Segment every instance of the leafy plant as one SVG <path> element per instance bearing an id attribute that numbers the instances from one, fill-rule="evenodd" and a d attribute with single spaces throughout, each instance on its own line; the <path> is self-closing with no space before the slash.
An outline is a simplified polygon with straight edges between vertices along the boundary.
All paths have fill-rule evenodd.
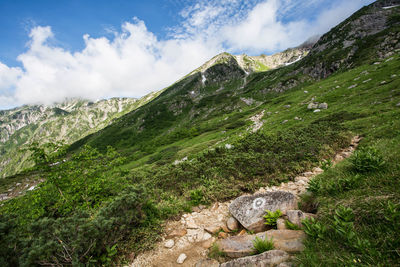
<path id="1" fill-rule="evenodd" d="M 317 194 L 319 191 L 321 187 L 321 184 L 319 179 L 318 178 L 314 178 L 310 180 L 308 184 L 307 190 L 309 191 Z"/>
<path id="2" fill-rule="evenodd" d="M 333 164 L 332 160 L 328 159 L 328 160 L 321 161 L 320 164 L 321 170 L 322 168 L 325 172 L 326 171 L 330 168 L 331 168 Z"/>
<path id="3" fill-rule="evenodd" d="M 373 147 L 367 146 L 369 147 L 365 147 L 361 148 L 354 153 L 353 157 L 351 157 L 351 161 L 353 166 L 353 169 L 358 172 L 363 173 L 381 170 L 385 164 L 383 157 L 377 149 Z"/>
<path id="4" fill-rule="evenodd" d="M 270 226 L 272 227 L 276 227 L 277 225 L 277 219 L 282 216 L 282 213 L 279 209 L 273 212 L 268 210 L 266 210 L 267 214 L 262 217 L 266 220 L 265 224 Z"/>
<path id="5" fill-rule="evenodd" d="M 304 232 L 310 237 L 314 239 L 324 239 L 327 231 L 327 227 L 320 222 L 315 220 L 313 217 L 303 220 L 302 223 Z"/>
<path id="6" fill-rule="evenodd" d="M 253 243 L 254 254 L 259 254 L 264 252 L 266 251 L 273 250 L 274 248 L 273 238 L 269 239 L 268 240 L 266 236 L 265 239 L 259 238 L 261 237 L 256 236 L 254 240 L 252 241 Z"/>
<path id="7" fill-rule="evenodd" d="M 208 256 L 213 259 L 217 259 L 222 258 L 226 256 L 224 252 L 220 250 L 220 249 L 217 243 L 213 243 L 210 249 Z"/>
<path id="8" fill-rule="evenodd" d="M 301 230 L 301 226 L 300 228 L 299 226 L 295 224 L 290 222 L 289 220 L 285 220 L 285 225 L 287 229 L 292 230 Z"/>

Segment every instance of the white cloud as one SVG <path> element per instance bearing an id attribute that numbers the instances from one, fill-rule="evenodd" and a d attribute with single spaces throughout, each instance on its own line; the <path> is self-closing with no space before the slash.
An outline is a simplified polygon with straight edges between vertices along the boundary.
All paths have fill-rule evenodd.
<path id="1" fill-rule="evenodd" d="M 149 92 L 162 89 L 188 73 L 216 54 L 225 50 L 230 52 L 255 54 L 276 52 L 299 44 L 311 36 L 326 31 L 366 3 L 362 0 L 342 1 L 323 10 L 312 21 L 302 18 L 285 22 L 281 19 L 291 12 L 299 12 L 299 1 L 289 0 L 269 0 L 261 2 L 257 0 L 246 1 L 232 0 L 200 1 L 183 9 L 181 13 L 182 21 L 178 26 L 170 30 L 170 37 L 164 40 L 160 40 L 146 28 L 144 22 L 136 18 L 123 24 L 120 32 L 110 29 L 114 34 L 113 38 L 93 38 L 88 35 L 83 36 L 85 47 L 82 51 L 71 52 L 49 43 L 54 37 L 50 27 L 34 27 L 29 35 L 31 39 L 26 52 L 17 57 L 22 64 L 23 68 L 10 68 L 0 62 L 0 107 L 7 107 L 20 104 L 49 103 L 61 101 L 67 97 L 77 97 L 96 99 L 118 96 L 126 96 L 139 97 Z M 309 0 L 305 6 L 309 9 L 317 0 Z"/>

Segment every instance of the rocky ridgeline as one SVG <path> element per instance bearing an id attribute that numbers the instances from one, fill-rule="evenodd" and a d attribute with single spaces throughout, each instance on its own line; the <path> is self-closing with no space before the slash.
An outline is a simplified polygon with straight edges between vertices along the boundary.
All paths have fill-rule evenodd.
<path id="1" fill-rule="evenodd" d="M 282 267 L 293 266 L 293 256 L 304 249 L 303 242 L 307 235 L 301 230 L 289 230 L 286 226 L 286 220 L 300 227 L 302 226 L 301 221 L 307 218 L 316 217 L 316 215 L 298 210 L 298 201 L 300 194 L 305 193 L 309 180 L 324 171 L 317 167 L 311 171 L 303 173 L 292 181 L 275 186 L 261 188 L 253 194 L 242 195 L 234 200 L 222 203 L 215 203 L 209 209 L 201 205 L 194 208 L 192 213 L 183 215 L 179 221 L 170 221 L 166 223 L 163 239 L 154 250 L 146 252 L 136 257 L 130 266 L 166 266 L 224 267 L 255 266 L 277 266 Z M 264 239 L 273 239 L 274 249 L 254 256 L 253 240 L 257 237 Z M 360 138 L 357 136 L 353 138 L 350 146 L 336 154 L 333 160 L 333 165 L 344 159 L 349 157 L 358 145 Z M 277 220 L 277 229 L 270 229 L 264 222 L 265 210 L 275 211 L 279 209 L 284 215 Z M 208 257 L 209 251 L 213 243 L 230 260 L 222 263 Z"/>

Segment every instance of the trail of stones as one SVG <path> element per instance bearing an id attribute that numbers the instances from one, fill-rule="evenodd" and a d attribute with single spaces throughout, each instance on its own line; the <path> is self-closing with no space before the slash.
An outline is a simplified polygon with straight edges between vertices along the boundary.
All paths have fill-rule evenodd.
<path id="1" fill-rule="evenodd" d="M 165 233 L 155 249 L 148 251 L 137 256 L 130 265 L 135 267 L 156 266 L 164 267 L 177 266 L 213 267 L 258 266 L 276 266 L 280 267 L 293 266 L 292 259 L 293 255 L 304 248 L 302 242 L 306 236 L 302 230 L 286 230 L 285 219 L 301 227 L 301 220 L 315 215 L 297 210 L 297 202 L 300 194 L 305 193 L 309 180 L 324 171 L 319 167 L 295 177 L 294 181 L 282 183 L 278 186 L 263 187 L 253 194 L 243 195 L 234 200 L 221 203 L 214 203 L 209 209 L 204 206 L 195 207 L 192 213 L 182 215 L 180 221 L 169 221 L 164 225 Z M 253 241 L 256 236 L 263 238 L 272 238 L 276 249 L 253 256 Z M 265 209 L 273 210 L 280 209 L 284 216 L 277 221 L 277 230 L 269 229 L 265 226 L 263 216 Z M 233 260 L 221 264 L 207 257 L 209 250 L 213 243 L 217 244 L 220 250 Z M 336 154 L 332 164 L 336 164 L 344 159 L 349 157 L 356 148 L 361 138 L 357 136 L 352 139 L 350 146 Z"/>

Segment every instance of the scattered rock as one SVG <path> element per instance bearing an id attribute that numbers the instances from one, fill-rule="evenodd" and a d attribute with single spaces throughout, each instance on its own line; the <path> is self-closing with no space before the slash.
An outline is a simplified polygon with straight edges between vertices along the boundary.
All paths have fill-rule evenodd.
<path id="1" fill-rule="evenodd" d="M 187 255 L 183 253 L 182 254 L 181 253 L 177 259 L 177 263 L 179 264 L 183 264 L 187 257 Z"/>
<path id="2" fill-rule="evenodd" d="M 283 122 L 282 120 L 282 124 L 284 124 L 288 122 L 288 120 L 284 120 Z"/>
<path id="3" fill-rule="evenodd" d="M 211 225 L 213 226 L 206 227 L 205 230 L 206 231 L 211 234 L 216 234 L 219 230 L 220 232 L 221 226 L 219 225 Z"/>
<path id="4" fill-rule="evenodd" d="M 227 224 L 228 229 L 232 231 L 238 230 L 240 225 L 239 224 L 239 223 L 235 218 L 231 217 L 227 220 L 226 226 Z"/>
<path id="5" fill-rule="evenodd" d="M 358 85 L 356 84 L 349 86 L 348 89 L 351 89 L 356 87 Z"/>
<path id="6" fill-rule="evenodd" d="M 226 226 L 226 224 L 222 224 L 221 227 L 223 231 L 227 233 L 231 232 L 231 230 L 227 228 L 229 227 Z"/>
<path id="7" fill-rule="evenodd" d="M 277 229 L 280 230 L 285 230 L 287 229 L 285 224 L 285 220 L 281 218 L 280 217 L 277 221 Z"/>
<path id="8" fill-rule="evenodd" d="M 313 217 L 316 215 L 309 213 L 305 213 L 300 210 L 288 210 L 286 216 L 287 214 L 288 219 L 291 223 L 295 224 L 299 227 L 302 227 L 302 225 L 301 221 L 307 218 Z"/>
<path id="9" fill-rule="evenodd" d="M 322 169 L 318 167 L 317 167 L 313 169 L 313 172 L 317 174 L 323 173 L 324 172 L 323 169 Z"/>
<path id="10" fill-rule="evenodd" d="M 381 81 L 380 84 L 386 84 L 386 81 Z"/>
<path id="11" fill-rule="evenodd" d="M 310 103 L 309 103 L 307 107 L 307 109 L 314 109 L 318 108 L 318 103 L 312 103 L 314 102 Z"/>
<path id="12" fill-rule="evenodd" d="M 167 240 L 164 244 L 164 247 L 168 248 L 172 248 L 175 244 L 174 240 L 172 239 Z"/>
<path id="13" fill-rule="evenodd" d="M 219 232 L 218 237 L 222 239 L 224 239 L 228 237 L 228 234 L 224 232 Z"/>
<path id="14" fill-rule="evenodd" d="M 194 222 L 193 218 L 187 218 L 186 221 L 186 227 L 189 229 L 195 229 L 199 228 L 197 224 Z"/>
<path id="15" fill-rule="evenodd" d="M 194 267 L 218 267 L 220 266 L 219 262 L 213 259 L 204 259 L 200 260 L 200 261 L 196 263 Z"/>
<path id="16" fill-rule="evenodd" d="M 295 265 L 293 263 L 289 262 L 282 262 L 284 263 L 280 263 L 280 264 L 276 266 L 279 267 L 294 267 Z"/>
<path id="17" fill-rule="evenodd" d="M 400 102 L 396 104 L 396 106 L 400 106 Z"/>
<path id="18" fill-rule="evenodd" d="M 260 254 L 237 259 L 224 263 L 219 266 L 224 267 L 228 267 L 257 266 L 274 266 L 283 262 L 287 261 L 289 258 L 289 254 L 284 251 L 280 250 L 271 250 Z"/>
<path id="19" fill-rule="evenodd" d="M 219 203 L 217 202 L 213 204 L 210 210 L 212 211 L 216 211 L 219 207 Z"/>
<path id="20" fill-rule="evenodd" d="M 187 234 L 187 230 L 185 229 L 176 229 L 174 230 L 166 236 L 167 239 L 171 239 L 172 238 L 185 236 Z"/>
<path id="21" fill-rule="evenodd" d="M 290 105 L 284 105 L 285 108 L 290 108 L 292 106 Z"/>
<path id="22" fill-rule="evenodd" d="M 242 196 L 237 198 L 230 204 L 229 209 L 230 213 L 240 222 L 242 226 L 251 231 L 259 232 L 266 229 L 263 216 L 265 215 L 265 210 L 273 211 L 280 210 L 285 214 L 286 210 L 296 209 L 297 205 L 297 202 L 295 197 L 292 193 L 283 191 L 275 191 L 273 192 L 267 192 L 260 194 L 248 196 Z"/>
<path id="23" fill-rule="evenodd" d="M 368 79 L 363 81 L 363 83 L 366 83 L 372 80 L 371 78 Z"/>
<path id="24" fill-rule="evenodd" d="M 328 108 L 328 104 L 324 102 L 325 103 L 320 103 L 318 106 L 319 109 L 327 109 Z"/>
<path id="25" fill-rule="evenodd" d="M 307 94 L 309 92 L 306 90 L 303 92 Z"/>
<path id="26" fill-rule="evenodd" d="M 201 209 L 200 208 L 196 206 L 197 207 L 192 207 L 192 212 L 199 212 L 197 213 L 201 212 Z"/>
<path id="27" fill-rule="evenodd" d="M 296 116 L 294 119 L 295 120 L 302 120 L 302 118 Z"/>
<path id="28" fill-rule="evenodd" d="M 207 249 L 211 247 L 215 240 L 214 236 L 213 238 L 211 238 L 202 242 L 201 246 L 205 249 Z"/>
<path id="29" fill-rule="evenodd" d="M 239 232 L 238 236 L 245 235 L 247 234 L 246 230 L 244 229 L 243 229 Z"/>
<path id="30" fill-rule="evenodd" d="M 322 111 L 320 109 L 316 109 L 312 112 L 316 113 Z"/>
<path id="31" fill-rule="evenodd" d="M 396 76 L 398 75 L 394 74 L 390 76 L 392 77 L 390 78 L 393 78 L 398 77 Z"/>

